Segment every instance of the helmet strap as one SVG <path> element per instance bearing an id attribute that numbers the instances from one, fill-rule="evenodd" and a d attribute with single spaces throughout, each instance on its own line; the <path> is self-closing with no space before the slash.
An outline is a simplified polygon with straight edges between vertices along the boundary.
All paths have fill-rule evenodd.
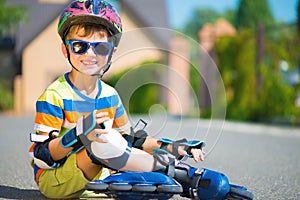
<path id="1" fill-rule="evenodd" d="M 111 51 L 109 55 L 107 63 L 105 69 L 104 67 L 98 75 L 100 79 L 101 78 L 102 78 L 105 72 L 106 73 L 108 71 L 112 63 L 111 58 L 112 60 L 113 51 Z"/>
<path id="2" fill-rule="evenodd" d="M 72 68 L 81 73 L 83 73 L 73 65 L 70 58 L 70 53 L 68 48 L 66 46 L 67 55 L 68 61 L 72 67 Z"/>

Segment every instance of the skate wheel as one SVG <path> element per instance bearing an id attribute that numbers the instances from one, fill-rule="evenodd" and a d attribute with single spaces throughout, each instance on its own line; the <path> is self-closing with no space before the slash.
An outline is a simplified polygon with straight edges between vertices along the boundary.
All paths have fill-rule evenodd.
<path id="1" fill-rule="evenodd" d="M 182 193 L 183 191 L 182 187 L 178 185 L 160 185 L 157 187 L 157 191 L 159 192 L 166 193 Z"/>
<path id="2" fill-rule="evenodd" d="M 94 181 L 93 182 L 89 182 L 86 186 L 86 189 L 95 190 L 106 190 L 108 188 L 108 184 L 102 182 Z"/>
<path id="3" fill-rule="evenodd" d="M 149 184 L 136 184 L 132 186 L 132 191 L 143 192 L 154 192 L 156 190 L 156 186 Z"/>
<path id="4" fill-rule="evenodd" d="M 111 183 L 110 185 L 109 183 L 108 189 L 112 191 L 128 191 L 132 189 L 132 185 L 131 185 L 127 183 Z"/>

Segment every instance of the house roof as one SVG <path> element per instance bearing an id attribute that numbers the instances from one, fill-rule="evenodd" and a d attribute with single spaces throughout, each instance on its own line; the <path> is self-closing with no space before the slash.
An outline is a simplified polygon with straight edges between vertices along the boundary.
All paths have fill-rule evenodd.
<path id="1" fill-rule="evenodd" d="M 168 45 L 171 38 L 171 32 L 169 31 L 161 31 L 161 28 L 170 28 L 169 25 L 167 14 L 166 1 L 164 0 L 122 0 L 123 5 L 131 12 L 131 14 L 135 16 L 138 20 L 136 20 L 140 22 L 139 27 L 153 27 L 153 29 L 151 29 L 151 33 L 147 32 L 156 40 L 160 42 L 159 43 L 164 45 L 166 46 Z M 158 28 L 159 29 L 154 29 L 154 28 Z M 146 30 L 149 31 L 149 29 Z"/>
<path id="2" fill-rule="evenodd" d="M 20 57 L 23 49 L 37 36 L 52 22 L 57 18 L 66 5 L 66 3 L 54 3 L 58 1 L 55 1 L 48 4 L 46 0 L 42 3 L 38 0 L 9 0 L 6 5 L 25 5 L 28 9 L 28 22 L 22 22 L 20 25 L 17 33 L 15 33 L 16 41 L 15 51 L 17 56 Z M 126 9 L 130 11 L 133 16 L 139 21 L 138 27 L 154 27 L 167 28 L 169 27 L 167 19 L 165 0 L 119 0 L 121 7 L 125 6 Z M 155 40 L 157 40 L 161 43 L 168 43 L 170 39 L 170 35 L 166 34 L 160 34 L 154 30 L 151 34 Z"/>
<path id="3" fill-rule="evenodd" d="M 28 17 L 28 21 L 20 23 L 17 34 L 15 32 L 16 41 L 15 52 L 19 57 L 23 49 L 42 31 L 54 20 L 55 20 L 65 6 L 65 4 L 57 3 L 41 3 L 36 0 L 9 0 L 6 5 L 24 5 L 27 9 Z"/>

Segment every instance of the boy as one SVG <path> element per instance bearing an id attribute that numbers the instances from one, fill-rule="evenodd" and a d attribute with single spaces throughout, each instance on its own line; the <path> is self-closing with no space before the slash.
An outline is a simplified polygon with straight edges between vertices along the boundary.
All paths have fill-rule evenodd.
<path id="1" fill-rule="evenodd" d="M 152 155 L 154 148 L 161 148 L 178 156 L 184 156 L 189 152 L 196 161 L 205 159 L 201 148 L 192 148 L 167 141 L 154 139 L 143 133 L 138 137 L 132 130 L 126 112 L 116 91 L 99 79 L 109 68 L 111 64 L 111 59 L 120 41 L 122 30 L 121 20 L 115 8 L 106 1 L 94 0 L 75 0 L 66 7 L 61 15 L 57 31 L 62 39 L 61 49 L 63 54 L 68 60 L 72 67 L 71 71 L 61 76 L 49 86 L 39 98 L 36 103 L 35 134 L 31 135 L 34 143 L 31 148 L 31 153 L 33 157 L 35 180 L 42 194 L 49 198 L 78 198 L 83 192 L 86 184 L 92 180 L 102 178 L 108 175 L 102 167 L 107 167 L 115 170 L 126 171 L 160 171 L 164 173 L 165 167 L 159 160 Z M 78 124 L 100 124 L 107 123 L 112 119 L 112 129 L 92 125 L 84 130 Z M 98 154 L 92 147 L 88 148 L 79 136 L 83 133 L 90 143 L 99 149 Z M 114 145 L 119 146 L 104 155 L 106 149 L 115 147 Z"/>

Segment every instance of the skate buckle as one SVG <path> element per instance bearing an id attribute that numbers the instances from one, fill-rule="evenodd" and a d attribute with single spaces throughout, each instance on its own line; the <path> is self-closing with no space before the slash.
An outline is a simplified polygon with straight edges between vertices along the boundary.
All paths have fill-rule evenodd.
<path id="1" fill-rule="evenodd" d="M 196 200 L 200 200 L 199 196 L 198 198 L 197 189 L 195 188 L 190 188 L 190 193 L 191 199 Z"/>
<path id="2" fill-rule="evenodd" d="M 202 175 L 204 171 L 204 169 L 203 168 L 199 168 L 195 171 L 195 175 L 196 174 Z"/>

